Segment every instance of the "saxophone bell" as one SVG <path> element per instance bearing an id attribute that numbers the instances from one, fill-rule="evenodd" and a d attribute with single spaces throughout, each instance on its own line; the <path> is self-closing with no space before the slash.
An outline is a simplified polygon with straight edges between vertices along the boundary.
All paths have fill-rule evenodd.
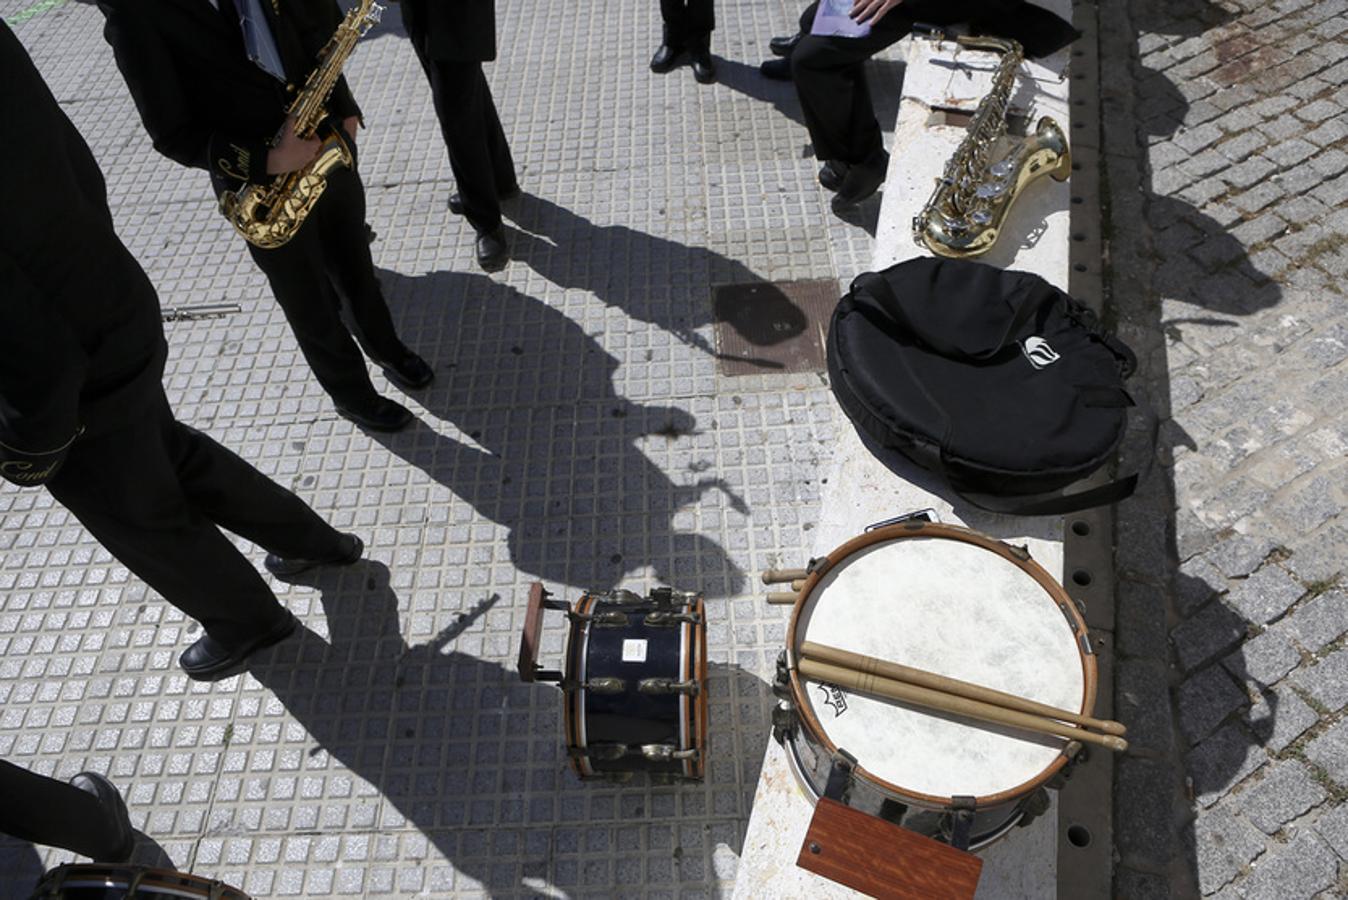
<path id="1" fill-rule="evenodd" d="M 940 256 L 963 259 L 987 253 L 995 243 L 1010 208 L 1030 182 L 1047 175 L 1060 182 L 1069 178 L 1071 167 L 1070 149 L 1064 132 L 1051 117 L 1040 118 L 1033 134 L 1021 140 L 1011 151 L 992 162 L 992 152 L 1007 130 L 1006 115 L 1017 71 L 1024 57 L 1020 43 L 995 37 L 956 37 L 961 47 L 998 51 L 1003 55 L 993 78 L 993 87 L 980 103 L 969 124 L 964 138 L 946 165 L 945 171 L 924 208 L 913 220 L 914 241 Z"/>

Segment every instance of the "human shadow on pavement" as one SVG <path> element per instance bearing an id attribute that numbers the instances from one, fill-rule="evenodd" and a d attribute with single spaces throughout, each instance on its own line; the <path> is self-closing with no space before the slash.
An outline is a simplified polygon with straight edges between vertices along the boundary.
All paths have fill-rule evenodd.
<path id="1" fill-rule="evenodd" d="M 27 900 L 46 871 L 39 852 L 32 843 L 0 834 L 0 900 Z"/>
<path id="2" fill-rule="evenodd" d="M 32 843 L 15 838 L 0 835 L 0 900 L 28 900 L 34 893 L 36 887 L 48 870 L 44 867 L 40 853 Z M 129 864 L 173 871 L 179 871 L 178 867 L 161 845 L 152 837 L 136 829 L 134 851 Z"/>
<path id="3" fill-rule="evenodd" d="M 771 328 L 746 328 L 743 321 L 730 316 L 726 321 L 750 346 L 769 346 L 802 334 L 808 324 L 807 316 L 786 295 L 742 263 L 705 248 L 687 245 L 621 225 L 600 225 L 543 197 L 527 194 L 504 210 L 517 227 L 511 233 L 513 257 L 559 288 L 588 291 L 607 306 L 620 309 L 633 318 L 656 325 L 687 344 L 716 357 L 719 352 L 698 330 L 713 321 L 712 287 L 723 284 L 761 284 L 756 319 L 773 324 Z"/>
<path id="4" fill-rule="evenodd" d="M 523 600 L 489 591 L 463 596 L 461 611 L 428 640 L 409 643 L 399 614 L 409 608 L 391 586 L 388 567 L 367 559 L 345 569 L 327 569 L 295 582 L 319 589 L 328 637 L 310 628 L 256 657 L 249 675 L 269 690 L 308 734 L 306 757 L 326 769 L 329 757 L 374 788 L 385 802 L 378 824 L 383 832 L 415 827 L 454 867 L 492 897 L 536 896 L 550 885 L 566 890 L 594 886 L 588 862 L 598 849 L 606 859 L 630 848 L 632 857 L 648 855 L 646 871 L 673 865 L 687 879 L 689 865 L 710 871 L 723 844 L 738 855 L 763 747 L 746 735 L 752 727 L 768 732 L 769 686 L 734 666 L 712 664 L 708 686 L 711 707 L 709 769 L 707 782 L 655 787 L 639 775 L 629 783 L 581 782 L 568 768 L 562 723 L 563 694 L 551 684 L 523 684 L 516 671 L 456 649 L 467 631 L 495 633 Z M 671 818 L 682 814 L 723 820 L 689 840 Z M 545 664 L 557 663 L 549 650 L 560 645 L 561 618 L 544 629 Z M 451 887 L 432 876 L 415 889 L 441 894 Z M 453 890 L 478 890 L 455 876 Z M 436 616 L 447 616 L 443 596 Z M 618 887 L 609 869 L 609 892 Z"/>
<path id="5" fill-rule="evenodd" d="M 402 433 L 371 436 L 464 500 L 481 516 L 507 529 L 511 564 L 538 579 L 596 591 L 616 587 L 627 574 L 649 566 L 660 581 L 685 589 L 693 582 L 710 597 L 732 596 L 740 591 L 744 574 L 711 536 L 674 528 L 675 514 L 718 494 L 729 507 L 746 516 L 749 508 L 722 478 L 689 470 L 677 484 L 640 449 L 638 442 L 678 443 L 697 434 L 698 422 L 684 408 L 635 402 L 618 394 L 613 378 L 620 362 L 576 322 L 544 303 L 482 275 L 439 272 L 413 277 L 383 270 L 379 275 L 409 343 L 439 367 L 437 383 L 417 397 L 429 414 L 456 428 L 460 436 L 449 436 L 423 422 Z"/>
<path id="6" fill-rule="evenodd" d="M 1154 172 L 1150 148 L 1185 135 L 1191 103 L 1169 75 L 1145 68 L 1136 52 L 1138 31 L 1189 39 L 1232 21 L 1233 15 L 1208 0 L 1149 1 L 1101 6 L 1103 141 L 1109 195 L 1105 198 L 1107 316 L 1140 360 L 1129 391 L 1160 420 L 1157 444 L 1139 421 L 1132 424 L 1120 458 L 1120 469 L 1136 471 L 1158 462 L 1116 514 L 1116 717 L 1128 726 L 1130 749 L 1116 764 L 1114 790 L 1115 896 L 1199 897 L 1216 891 L 1199 865 L 1197 817 L 1265 759 L 1264 745 L 1280 727 L 1280 696 L 1261 681 L 1262 670 L 1242 649 L 1252 625 L 1222 600 L 1228 584 L 1214 568 L 1195 565 L 1222 532 L 1178 505 L 1174 463 L 1185 452 L 1205 452 L 1176 420 L 1170 371 L 1173 351 L 1192 332 L 1244 329 L 1241 319 L 1278 305 L 1284 293 L 1224 224 L 1206 211 L 1249 187 L 1200 177 L 1174 162 Z M 1247 694 L 1260 698 L 1251 708 Z"/>

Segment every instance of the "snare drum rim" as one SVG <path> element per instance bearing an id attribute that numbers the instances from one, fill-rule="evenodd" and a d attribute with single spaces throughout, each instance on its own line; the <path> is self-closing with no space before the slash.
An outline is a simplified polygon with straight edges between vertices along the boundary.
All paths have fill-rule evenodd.
<path id="1" fill-rule="evenodd" d="M 67 863 L 59 866 L 45 874 L 32 895 L 35 900 L 58 897 L 72 879 L 91 879 L 104 881 L 106 887 L 117 886 L 124 880 L 128 886 L 134 885 L 138 893 L 142 888 L 162 895 L 166 891 L 178 893 L 188 889 L 199 892 L 197 896 L 203 900 L 219 897 L 223 900 L 249 900 L 248 895 L 224 882 L 188 872 L 131 864 L 99 863 Z"/>
<path id="2" fill-rule="evenodd" d="M 797 631 L 801 615 L 819 583 L 831 570 L 855 554 L 876 544 L 912 538 L 943 538 L 977 546 L 995 553 L 1026 573 L 1046 591 L 1075 627 L 1078 634 L 1090 641 L 1086 623 L 1065 589 L 1040 565 L 1026 554 L 1022 557 L 1005 543 L 968 528 L 940 523 L 908 522 L 875 529 L 850 540 L 816 562 L 797 596 L 788 625 L 786 652 L 792 696 L 800 725 L 832 755 L 838 750 L 815 716 L 797 668 Z M 1020 785 L 992 794 L 974 797 L 976 808 L 994 807 L 1017 800 L 1044 784 L 1067 764 L 1068 757 L 1060 752 L 1055 760 L 1036 776 Z M 917 804 L 948 809 L 953 806 L 953 798 L 920 793 L 900 786 L 874 775 L 859 764 L 854 769 L 856 775 Z M 1095 654 L 1083 652 L 1081 639 L 1073 644 L 1082 664 L 1083 686 L 1082 713 L 1089 714 L 1095 707 L 1098 675 Z"/>

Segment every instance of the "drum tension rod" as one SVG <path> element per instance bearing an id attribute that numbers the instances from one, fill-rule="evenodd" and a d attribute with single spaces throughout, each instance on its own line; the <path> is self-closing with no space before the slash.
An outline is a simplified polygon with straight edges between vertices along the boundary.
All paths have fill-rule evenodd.
<path id="1" fill-rule="evenodd" d="M 602 677 L 589 680 L 583 684 L 584 689 L 590 692 L 600 694 L 615 694 L 625 692 L 626 686 L 624 679 L 616 677 Z"/>
<path id="2" fill-rule="evenodd" d="M 681 750 L 672 745 L 666 744 L 649 744 L 641 746 L 641 753 L 648 760 L 654 762 L 667 762 L 689 760 L 697 760 L 700 752 L 695 748 Z"/>
<path id="3" fill-rule="evenodd" d="M 699 686 L 696 680 L 684 681 L 675 681 L 669 678 L 645 678 L 638 683 L 638 691 L 643 694 L 660 694 L 679 693 L 693 696 L 699 694 Z"/>
<path id="4" fill-rule="evenodd" d="M 654 627 L 671 627 L 683 623 L 697 625 L 701 620 L 699 616 L 693 613 L 666 611 L 661 610 L 647 613 L 644 619 L 646 625 Z"/>

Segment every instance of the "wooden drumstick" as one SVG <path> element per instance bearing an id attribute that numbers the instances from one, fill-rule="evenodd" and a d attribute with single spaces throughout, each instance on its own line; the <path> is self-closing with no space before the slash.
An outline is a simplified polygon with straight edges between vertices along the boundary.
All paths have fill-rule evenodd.
<path id="1" fill-rule="evenodd" d="M 857 653 L 807 641 L 802 644 L 801 652 L 803 656 L 886 678 L 952 694 L 996 706 L 1072 723 L 1108 734 L 1121 735 L 1126 732 L 1125 726 L 1117 721 L 1099 719 L 960 680 Z"/>
<path id="2" fill-rule="evenodd" d="M 791 581 L 790 586 L 792 591 L 798 592 L 803 589 L 805 583 L 804 579 L 799 579 Z"/>
<path id="3" fill-rule="evenodd" d="M 766 599 L 769 604 L 780 605 L 787 605 L 794 604 L 797 600 L 798 595 L 793 592 L 775 592 L 766 595 Z"/>
<path id="4" fill-rule="evenodd" d="M 782 570 L 765 570 L 761 575 L 762 582 L 766 584 L 785 583 L 806 578 L 808 574 L 805 569 L 784 569 Z"/>
<path id="5" fill-rule="evenodd" d="M 1127 749 L 1127 741 L 1117 736 L 1099 734 L 1044 717 L 1002 708 L 985 703 L 808 658 L 798 660 L 797 668 L 800 674 L 807 678 L 933 710 L 950 713 L 983 722 L 1095 744 L 1120 752 Z"/>

